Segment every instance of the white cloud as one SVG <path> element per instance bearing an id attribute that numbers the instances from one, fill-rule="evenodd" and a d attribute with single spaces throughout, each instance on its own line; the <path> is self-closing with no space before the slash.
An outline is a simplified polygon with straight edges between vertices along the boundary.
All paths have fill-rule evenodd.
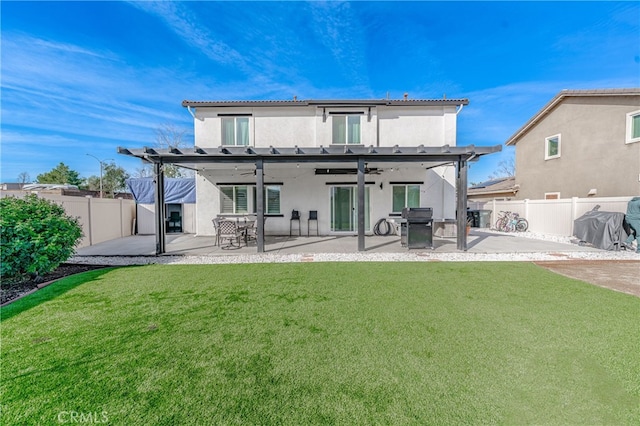
<path id="1" fill-rule="evenodd" d="M 332 55 L 340 72 L 349 79 L 350 83 L 361 87 L 370 87 L 368 73 L 364 57 L 367 45 L 367 36 L 358 19 L 348 2 L 311 2 L 312 19 L 311 28 L 315 33 L 320 42 Z"/>

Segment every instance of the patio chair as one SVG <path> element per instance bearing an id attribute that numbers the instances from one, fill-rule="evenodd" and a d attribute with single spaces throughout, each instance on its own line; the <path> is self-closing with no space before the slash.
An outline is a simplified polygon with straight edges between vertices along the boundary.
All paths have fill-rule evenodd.
<path id="1" fill-rule="evenodd" d="M 249 241 L 257 241 L 257 236 L 256 221 L 248 221 L 245 226 L 244 229 L 244 235 L 245 245 L 248 245 Z"/>
<path id="2" fill-rule="evenodd" d="M 315 221 L 316 229 L 316 235 L 319 235 L 318 226 L 318 220 L 317 211 L 309 211 L 309 217 L 307 223 L 307 236 L 309 237 L 310 234 L 309 231 L 311 221 Z"/>
<path id="3" fill-rule="evenodd" d="M 229 244 L 220 247 L 223 249 L 235 249 L 240 248 L 241 240 L 243 237 L 243 233 L 238 227 L 236 221 L 228 220 L 220 220 L 218 223 L 218 235 L 219 241 L 223 241 L 227 240 Z"/>
<path id="4" fill-rule="evenodd" d="M 213 218 L 212 221 L 214 229 L 215 235 L 214 246 L 219 246 L 220 244 L 220 240 L 219 223 L 220 219 L 218 218 Z"/>
<path id="5" fill-rule="evenodd" d="M 292 235 L 292 230 L 293 224 L 296 220 L 298 224 L 299 237 L 300 235 L 301 237 L 300 217 L 300 212 L 296 210 L 292 210 L 292 212 L 290 220 L 290 238 Z"/>

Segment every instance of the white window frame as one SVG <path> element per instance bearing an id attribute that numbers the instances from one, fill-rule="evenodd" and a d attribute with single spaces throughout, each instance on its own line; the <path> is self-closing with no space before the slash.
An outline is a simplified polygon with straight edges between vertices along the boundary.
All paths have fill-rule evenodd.
<path id="1" fill-rule="evenodd" d="M 248 214 L 251 209 L 249 203 L 251 199 L 250 189 L 250 185 L 222 185 L 220 188 L 220 214 Z M 232 188 L 233 190 L 232 200 L 233 210 L 232 212 L 224 211 L 224 204 L 223 200 L 224 194 L 223 189 L 227 188 Z M 239 188 L 246 188 L 247 197 L 246 204 L 247 202 L 246 211 L 239 211 L 238 207 L 237 194 Z"/>
<path id="2" fill-rule="evenodd" d="M 561 134 L 557 134 L 545 138 L 545 160 L 548 160 L 557 158 L 561 157 Z M 556 155 L 549 155 L 549 142 L 553 139 L 557 139 L 558 147 L 558 151 Z"/>
<path id="3" fill-rule="evenodd" d="M 418 202 L 418 206 L 414 206 L 419 208 L 421 200 L 420 201 L 421 195 L 421 185 L 417 184 L 393 184 L 391 194 L 392 210 L 394 209 L 393 203 L 394 201 L 393 196 L 395 188 L 400 187 L 404 188 L 404 203 L 403 208 L 408 207 L 409 190 L 408 192 L 409 187 L 418 186 L 418 195 L 419 199 Z M 392 213 L 401 213 L 402 210 L 398 211 L 392 211 Z"/>
<path id="4" fill-rule="evenodd" d="M 331 136 L 332 140 L 332 144 L 337 145 L 362 145 L 362 113 L 331 113 L 332 123 L 332 134 Z M 336 142 L 333 137 L 335 122 L 334 122 L 336 118 L 344 118 L 345 122 L 345 128 L 344 143 Z M 349 139 L 350 132 L 349 131 L 349 117 L 357 117 L 358 119 L 359 133 L 358 131 L 359 140 L 356 142 L 350 142 Z"/>
<path id="5" fill-rule="evenodd" d="M 256 197 L 257 192 L 255 186 L 247 184 L 248 185 L 220 185 L 220 214 L 244 214 L 257 213 L 256 208 L 257 208 Z M 277 185 L 269 184 L 264 186 L 264 210 L 265 214 L 277 215 L 281 214 L 282 202 L 282 185 Z M 269 200 L 267 196 L 267 192 L 275 188 L 279 188 L 278 195 L 278 212 L 269 212 Z M 233 212 L 224 211 L 224 204 L 223 199 L 224 195 L 223 188 L 232 188 L 233 190 L 232 200 L 233 208 Z M 238 188 L 246 188 L 247 198 L 247 204 L 246 211 L 239 211 L 237 203 L 237 196 Z"/>
<path id="6" fill-rule="evenodd" d="M 544 199 L 547 200 L 551 200 L 560 199 L 560 192 L 548 192 L 544 194 Z M 546 198 L 549 196 L 556 196 L 556 198 Z"/>
<path id="7" fill-rule="evenodd" d="M 278 215 L 282 214 L 282 185 L 264 184 L 264 200 L 263 204 L 264 208 L 264 215 Z M 269 204 L 268 192 L 273 189 L 278 188 L 278 210 L 276 213 L 275 211 L 269 212 L 270 207 Z M 255 187 L 253 187 L 253 193 L 251 197 L 253 204 L 252 212 L 257 213 L 256 198 L 257 192 Z"/>
<path id="8" fill-rule="evenodd" d="M 626 114 L 626 134 L 625 143 L 628 144 L 633 143 L 640 142 L 640 137 L 633 138 L 633 121 L 634 117 L 640 117 L 640 110 L 634 111 Z M 637 124 L 640 126 L 640 123 Z"/>
<path id="9" fill-rule="evenodd" d="M 251 117 L 246 115 L 230 116 L 220 116 L 221 120 L 220 124 L 221 130 L 221 146 L 251 146 Z M 238 119 L 247 120 L 247 128 L 248 136 L 246 144 L 240 144 L 238 136 L 239 136 L 237 129 L 238 129 Z M 233 144 L 226 143 L 225 132 L 225 128 L 224 124 L 225 120 L 233 120 Z"/>

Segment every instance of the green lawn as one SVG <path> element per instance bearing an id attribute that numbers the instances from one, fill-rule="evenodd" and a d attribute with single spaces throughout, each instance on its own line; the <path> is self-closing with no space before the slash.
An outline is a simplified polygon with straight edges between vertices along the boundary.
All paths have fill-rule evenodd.
<path id="1" fill-rule="evenodd" d="M 54 424 L 74 418 L 127 425 L 301 424 L 640 424 L 640 299 L 568 279 L 527 263 L 329 263 L 150 266 L 93 271 L 61 281 L 2 309 L 2 372 L 0 388 L 2 424 Z"/>

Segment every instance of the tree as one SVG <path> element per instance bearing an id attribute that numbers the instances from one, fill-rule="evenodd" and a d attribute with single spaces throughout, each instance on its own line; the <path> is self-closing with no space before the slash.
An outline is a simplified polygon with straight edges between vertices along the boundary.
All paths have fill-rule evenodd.
<path id="1" fill-rule="evenodd" d="M 515 162 L 515 153 L 512 151 L 508 156 L 508 157 L 498 163 L 496 170 L 487 177 L 492 180 L 506 177 L 511 177 L 515 176 L 516 171 Z"/>
<path id="2" fill-rule="evenodd" d="M 138 178 L 143 178 L 152 177 L 153 175 L 153 170 L 151 166 L 147 164 L 143 164 L 143 166 L 139 168 L 138 167 L 133 175 L 133 177 Z"/>
<path id="3" fill-rule="evenodd" d="M 25 184 L 29 183 L 31 179 L 29 173 L 27 172 L 21 172 L 18 176 L 18 183 Z"/>
<path id="4" fill-rule="evenodd" d="M 61 161 L 55 168 L 48 172 L 38 175 L 36 179 L 38 183 L 47 184 L 66 184 L 80 186 L 84 181 L 79 177 L 79 173 L 71 169 Z"/>
<path id="5" fill-rule="evenodd" d="M 105 163 L 103 167 L 102 187 L 104 195 L 108 198 L 114 198 L 116 192 L 122 191 L 126 188 L 126 184 L 125 180 L 130 177 L 127 171 L 113 162 L 109 163 Z M 87 179 L 87 188 L 96 191 L 100 189 L 100 176 L 92 176 Z"/>
<path id="6" fill-rule="evenodd" d="M 179 149 L 187 147 L 184 137 L 186 133 L 186 130 L 177 128 L 172 124 L 164 124 L 156 129 L 156 147 L 166 149 Z M 193 177 L 193 171 L 182 168 L 172 164 L 164 164 L 163 169 L 165 177 L 171 178 L 188 177 Z"/>

